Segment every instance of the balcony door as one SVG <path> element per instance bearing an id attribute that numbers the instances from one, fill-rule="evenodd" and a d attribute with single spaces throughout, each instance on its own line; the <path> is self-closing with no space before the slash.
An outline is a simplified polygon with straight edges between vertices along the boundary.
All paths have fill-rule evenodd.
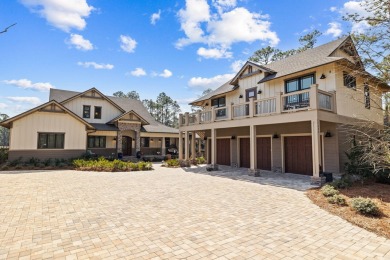
<path id="1" fill-rule="evenodd" d="M 246 92 L 245 99 L 246 97 L 245 102 L 249 102 L 250 98 L 252 98 L 252 96 L 255 101 L 257 98 L 256 91 L 257 93 L 257 88 L 255 87 L 253 88 L 247 89 Z M 245 107 L 245 116 L 248 116 L 249 114 L 249 105 L 248 103 Z"/>

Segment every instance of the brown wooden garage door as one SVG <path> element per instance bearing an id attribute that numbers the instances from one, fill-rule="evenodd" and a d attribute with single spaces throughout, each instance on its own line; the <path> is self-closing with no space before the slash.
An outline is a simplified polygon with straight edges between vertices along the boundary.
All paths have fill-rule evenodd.
<path id="1" fill-rule="evenodd" d="M 271 170 L 271 138 L 269 137 L 258 137 L 257 140 L 257 167 L 258 169 L 267 170 Z"/>
<path id="2" fill-rule="evenodd" d="M 240 167 L 249 168 L 250 168 L 250 138 L 240 138 Z"/>
<path id="3" fill-rule="evenodd" d="M 312 149 L 311 136 L 296 136 L 292 137 L 284 137 L 285 161 L 285 172 L 292 173 L 307 175 L 312 175 L 313 168 L 312 159 Z"/>
<path id="4" fill-rule="evenodd" d="M 230 166 L 231 165 L 230 160 L 230 138 L 225 138 L 223 139 L 217 139 L 217 164 Z"/>

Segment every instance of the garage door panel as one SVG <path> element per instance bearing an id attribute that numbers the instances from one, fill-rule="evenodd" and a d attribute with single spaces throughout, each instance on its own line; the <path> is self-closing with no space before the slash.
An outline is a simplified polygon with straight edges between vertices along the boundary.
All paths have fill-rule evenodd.
<path id="1" fill-rule="evenodd" d="M 249 168 L 250 168 L 250 139 L 248 138 L 240 138 L 240 167 Z"/>
<path id="2" fill-rule="evenodd" d="M 257 167 L 258 169 L 267 170 L 271 170 L 271 138 L 267 137 L 259 137 L 256 139 L 257 151 Z"/>
<path id="3" fill-rule="evenodd" d="M 217 146 L 217 164 L 230 166 L 231 165 L 230 160 L 230 153 L 231 155 L 230 146 L 230 140 L 229 138 L 225 138 L 223 139 L 218 139 L 216 140 Z"/>
<path id="4" fill-rule="evenodd" d="M 311 136 L 292 136 L 290 137 L 285 137 L 284 141 L 285 155 L 285 171 L 290 173 L 294 173 L 308 175 L 312 175 L 312 151 Z"/>

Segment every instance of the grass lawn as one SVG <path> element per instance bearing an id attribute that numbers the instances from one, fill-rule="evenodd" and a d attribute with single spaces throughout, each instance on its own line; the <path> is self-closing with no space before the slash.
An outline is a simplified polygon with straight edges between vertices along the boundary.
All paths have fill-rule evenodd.
<path id="1" fill-rule="evenodd" d="M 348 189 L 340 189 L 340 194 L 346 196 L 348 206 L 340 206 L 328 203 L 327 198 L 322 195 L 320 189 L 312 189 L 307 191 L 307 195 L 315 204 L 331 213 L 340 217 L 356 225 L 371 231 L 379 235 L 386 237 L 390 239 L 390 185 L 373 183 L 365 185 L 356 184 Z M 359 196 L 372 199 L 377 205 L 381 211 L 381 215 L 378 217 L 369 217 L 356 213 L 349 205 L 350 199 Z"/>

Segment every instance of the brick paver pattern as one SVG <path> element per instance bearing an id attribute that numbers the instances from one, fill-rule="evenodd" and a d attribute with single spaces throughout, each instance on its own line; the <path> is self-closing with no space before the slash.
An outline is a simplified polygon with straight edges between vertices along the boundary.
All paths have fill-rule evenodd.
<path id="1" fill-rule="evenodd" d="M 55 258 L 78 259 L 116 259 L 120 258 L 137 259 L 362 259 L 390 259 L 390 241 L 351 224 L 318 208 L 310 202 L 302 191 L 203 174 L 177 169 L 168 169 L 157 166 L 155 171 L 147 172 L 121 173 L 101 173 L 66 171 L 32 172 L 13 174 L 0 174 L 0 259 L 38 259 Z"/>

